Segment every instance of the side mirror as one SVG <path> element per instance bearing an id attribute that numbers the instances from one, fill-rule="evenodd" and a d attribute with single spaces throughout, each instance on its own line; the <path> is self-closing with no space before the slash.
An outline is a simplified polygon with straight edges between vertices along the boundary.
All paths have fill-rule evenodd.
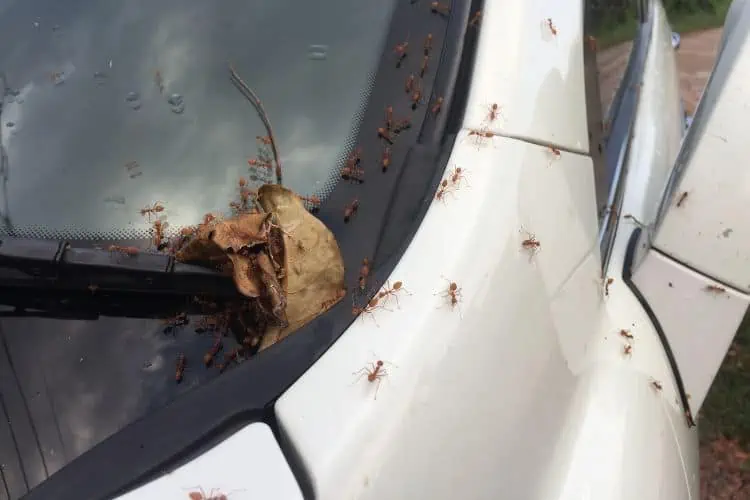
<path id="1" fill-rule="evenodd" d="M 680 47 L 681 39 L 680 35 L 676 32 L 672 32 L 672 45 L 674 50 L 678 50 Z"/>

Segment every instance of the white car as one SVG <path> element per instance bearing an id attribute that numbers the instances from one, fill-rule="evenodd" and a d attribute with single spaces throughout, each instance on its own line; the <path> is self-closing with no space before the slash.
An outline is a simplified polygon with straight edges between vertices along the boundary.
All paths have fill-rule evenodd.
<path id="1" fill-rule="evenodd" d="M 595 50 L 583 2 L 535 0 L 353 2 L 136 2 L 0 2 L 1 157 L 0 340 L 0 499 L 349 499 L 680 500 L 700 498 L 696 417 L 750 300 L 744 164 L 748 132 L 742 125 L 750 71 L 748 1 L 736 0 L 730 9 L 716 67 L 687 134 L 680 100 L 673 34 L 660 1 L 639 2 L 640 24 L 625 75 L 607 120 L 601 117 Z M 351 295 L 292 335 L 221 374 L 198 361 L 211 343 L 189 297 L 229 294 L 213 273 L 201 273 L 161 254 L 130 255 L 151 243 L 148 220 L 161 205 L 177 230 L 224 206 L 266 126 L 229 78 L 226 62 L 256 91 L 274 125 L 280 154 L 251 164 L 251 183 L 282 182 L 300 193 L 321 198 L 317 214 L 339 241 Z M 359 150 L 364 182 L 344 182 L 338 173 Z M 254 166 L 265 161 L 279 173 L 267 179 Z M 165 310 L 187 313 L 164 326 Z M 357 214 L 342 215 L 358 199 Z M 366 257 L 370 276 L 360 272 Z"/>

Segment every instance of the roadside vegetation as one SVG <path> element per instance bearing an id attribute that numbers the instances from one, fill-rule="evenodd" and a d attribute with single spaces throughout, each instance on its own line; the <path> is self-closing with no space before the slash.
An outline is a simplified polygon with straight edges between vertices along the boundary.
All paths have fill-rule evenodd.
<path id="1" fill-rule="evenodd" d="M 599 48 L 605 48 L 632 39 L 636 30 L 635 11 L 636 0 L 590 0 L 592 4 L 594 33 L 598 40 Z M 662 0 L 671 24 L 674 30 L 681 34 L 699 30 L 720 27 L 723 23 L 731 0 Z"/>

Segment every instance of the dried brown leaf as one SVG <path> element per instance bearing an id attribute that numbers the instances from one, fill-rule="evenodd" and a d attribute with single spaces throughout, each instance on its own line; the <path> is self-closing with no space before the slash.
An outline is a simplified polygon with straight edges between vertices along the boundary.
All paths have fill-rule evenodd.
<path id="1" fill-rule="evenodd" d="M 289 325 L 285 309 L 286 310 L 287 301 L 286 292 L 276 275 L 276 270 L 270 257 L 266 253 L 263 252 L 250 256 L 251 262 L 251 266 L 255 275 L 259 277 L 263 290 L 261 305 L 265 306 L 264 302 L 267 302 L 270 310 L 266 312 L 276 320 L 274 323 L 283 328 Z"/>
<path id="2" fill-rule="evenodd" d="M 205 224 L 185 247 L 177 255 L 178 261 L 219 266 L 223 266 L 227 261 L 231 261 L 231 272 L 238 290 L 244 295 L 251 298 L 259 297 L 263 286 L 260 276 L 256 275 L 247 256 L 250 251 L 263 251 L 259 248 L 266 244 L 266 238 L 272 235 L 279 240 L 278 229 L 267 230 L 265 224 L 272 214 L 246 214 L 234 218 Z"/>
<path id="3" fill-rule="evenodd" d="M 344 266 L 339 247 L 331 231 L 318 219 L 306 210 L 303 203 L 295 193 L 281 186 L 268 184 L 261 187 L 258 191 L 258 202 L 265 212 L 273 212 L 283 232 L 284 247 L 286 254 L 286 275 L 284 279 L 287 298 L 286 313 L 289 324 L 285 327 L 270 327 L 263 338 L 260 349 L 264 349 L 284 338 L 326 311 L 342 298 L 340 293 L 344 286 Z"/>
<path id="4" fill-rule="evenodd" d="M 223 250 L 229 253 L 238 253 L 245 248 L 249 249 L 266 243 L 268 237 L 260 231 L 265 222 L 272 214 L 244 214 L 237 217 L 219 222 L 210 236 L 210 239 Z"/>

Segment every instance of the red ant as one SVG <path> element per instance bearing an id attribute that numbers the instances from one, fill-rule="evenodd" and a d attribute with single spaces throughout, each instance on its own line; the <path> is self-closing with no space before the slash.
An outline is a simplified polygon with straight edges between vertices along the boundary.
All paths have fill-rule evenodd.
<path id="1" fill-rule="evenodd" d="M 398 44 L 394 47 L 394 52 L 397 57 L 397 63 L 395 67 L 400 68 L 401 64 L 408 54 L 407 52 L 409 43 L 407 40 L 402 43 Z"/>
<path id="2" fill-rule="evenodd" d="M 177 358 L 176 366 L 175 379 L 177 383 L 181 382 L 183 378 L 186 365 L 186 359 L 184 354 L 180 353 Z"/>
<path id="3" fill-rule="evenodd" d="M 704 287 L 705 291 L 719 295 L 720 294 L 726 293 L 726 289 L 722 287 L 714 285 L 708 285 Z"/>
<path id="4" fill-rule="evenodd" d="M 561 157 L 561 150 L 551 145 L 549 145 L 546 150 L 550 156 L 551 157 L 549 163 L 548 161 L 548 166 L 551 166 L 553 160 L 554 161 L 559 160 Z"/>
<path id="5" fill-rule="evenodd" d="M 496 133 L 486 129 L 470 129 L 468 133 L 467 137 L 471 138 L 473 137 L 477 146 L 481 146 L 486 139 L 490 139 L 498 135 Z"/>
<path id="6" fill-rule="evenodd" d="M 549 30 L 552 34 L 552 35 L 556 37 L 558 33 L 558 31 L 551 18 L 547 18 L 544 22 L 545 25 Z"/>
<path id="7" fill-rule="evenodd" d="M 136 247 L 130 246 L 125 247 L 125 246 L 110 245 L 108 249 L 110 253 L 111 252 L 117 252 L 131 257 L 137 255 L 140 251 L 140 249 Z"/>
<path id="8" fill-rule="evenodd" d="M 459 314 L 460 312 L 460 306 L 459 304 L 462 297 L 461 292 L 462 289 L 458 287 L 457 283 L 447 279 L 448 278 L 443 277 L 448 283 L 447 290 L 443 291 L 439 296 L 446 298 L 449 302 L 452 310 L 453 309 L 458 306 L 459 308 Z M 438 296 L 438 293 L 434 294 Z"/>
<path id="9" fill-rule="evenodd" d="M 197 491 L 193 491 L 188 494 L 189 500 L 228 500 L 228 494 L 221 493 L 220 489 L 211 489 L 207 494 L 203 489 L 199 487 Z"/>
<path id="10" fill-rule="evenodd" d="M 536 239 L 535 235 L 527 232 L 527 238 L 522 241 L 521 245 L 524 250 L 528 251 L 530 255 L 530 260 L 541 248 L 541 243 Z"/>
<path id="11" fill-rule="evenodd" d="M 362 262 L 361 266 L 358 280 L 360 289 L 364 291 L 370 272 L 370 263 L 369 259 L 365 257 Z"/>
<path id="12" fill-rule="evenodd" d="M 164 211 L 164 206 L 159 202 L 155 202 L 152 206 L 147 206 L 139 211 L 142 216 L 147 216 L 149 223 L 152 214 L 160 213 L 160 212 Z"/>
<path id="13" fill-rule="evenodd" d="M 414 89 L 411 96 L 412 106 L 411 104 L 412 110 L 416 110 L 416 109 L 422 102 L 423 98 L 422 91 L 420 83 L 415 83 Z"/>
<path id="14" fill-rule="evenodd" d="M 476 27 L 480 23 L 482 15 L 482 12 L 483 11 L 479 10 L 474 13 L 468 25 L 470 27 Z"/>
<path id="15" fill-rule="evenodd" d="M 345 207 L 344 212 L 344 223 L 348 223 L 351 217 L 357 214 L 359 204 L 359 200 L 355 198 L 352 202 Z"/>
<path id="16" fill-rule="evenodd" d="M 393 140 L 390 134 L 386 128 L 381 127 L 377 129 L 378 138 L 379 137 L 384 140 L 389 144 L 393 145 Z"/>
<path id="17" fill-rule="evenodd" d="M 403 281 L 395 281 L 391 287 L 389 280 L 387 281 L 384 288 L 378 293 L 378 299 L 384 299 L 383 303 L 385 304 L 390 296 L 393 296 L 396 300 L 397 307 L 401 308 L 400 307 L 398 299 L 398 293 L 402 291 L 408 295 L 412 295 L 403 287 Z"/>
<path id="18" fill-rule="evenodd" d="M 501 115 L 502 111 L 500 106 L 496 103 L 493 103 L 488 106 L 488 113 L 487 117 L 490 122 L 494 122 L 497 118 L 497 117 Z"/>
<path id="19" fill-rule="evenodd" d="M 206 353 L 204 356 L 204 365 L 209 366 L 213 363 L 214 358 L 222 348 L 223 346 L 222 340 L 220 336 L 216 336 L 214 343 L 210 349 Z"/>
<path id="20" fill-rule="evenodd" d="M 680 196 L 676 204 L 676 207 L 681 207 L 683 203 L 684 203 L 688 196 L 688 191 L 684 191 Z"/>
<path id="21" fill-rule="evenodd" d="M 414 74 L 410 74 L 407 78 L 405 82 L 405 91 L 408 95 L 409 94 L 414 90 L 416 81 L 415 83 L 416 78 Z"/>
<path id="22" fill-rule="evenodd" d="M 447 16 L 450 12 L 450 6 L 436 1 L 431 3 L 431 13 L 436 14 L 443 16 Z"/>
<path id="23" fill-rule="evenodd" d="M 455 167 L 449 172 L 449 176 L 452 185 L 458 188 L 462 180 L 467 180 L 465 174 L 467 173 L 460 167 Z"/>
<path id="24" fill-rule="evenodd" d="M 455 189 L 455 186 L 449 184 L 447 179 L 444 179 L 441 183 L 435 197 L 436 200 L 441 201 L 445 204 L 446 196 L 447 193 L 453 194 L 453 190 Z"/>
<path id="25" fill-rule="evenodd" d="M 383 172 L 386 172 L 391 162 L 391 148 L 386 146 L 383 152 L 381 161 L 382 169 Z"/>
<path id="26" fill-rule="evenodd" d="M 379 300 L 377 297 L 373 297 L 364 307 L 354 306 L 352 308 L 352 315 L 357 316 L 362 315 L 369 314 L 377 326 L 379 326 L 374 316 L 374 311 L 379 308 L 386 309 L 381 305 L 379 304 Z"/>
<path id="27" fill-rule="evenodd" d="M 381 359 L 353 373 L 353 375 L 359 375 L 355 381 L 355 383 L 360 380 L 362 376 L 367 375 L 367 381 L 370 383 L 377 382 L 374 398 L 376 400 L 381 381 L 388 374 L 384 367 L 384 363 Z"/>
<path id="28" fill-rule="evenodd" d="M 436 99 L 436 101 L 431 110 L 432 113 L 436 115 L 440 112 L 442 105 L 445 99 L 441 96 Z"/>
<path id="29" fill-rule="evenodd" d="M 420 69 L 420 77 L 424 77 L 424 76 L 428 69 L 429 65 L 429 55 L 425 55 L 422 62 Z"/>
<path id="30" fill-rule="evenodd" d="M 433 37 L 432 33 L 428 33 L 423 45 L 424 53 L 425 56 L 428 56 L 432 48 L 433 38 Z"/>
<path id="31" fill-rule="evenodd" d="M 273 164 L 269 161 L 257 159 L 250 159 L 248 160 L 247 161 L 248 165 L 252 167 L 259 167 L 264 168 L 269 170 L 273 169 Z"/>

